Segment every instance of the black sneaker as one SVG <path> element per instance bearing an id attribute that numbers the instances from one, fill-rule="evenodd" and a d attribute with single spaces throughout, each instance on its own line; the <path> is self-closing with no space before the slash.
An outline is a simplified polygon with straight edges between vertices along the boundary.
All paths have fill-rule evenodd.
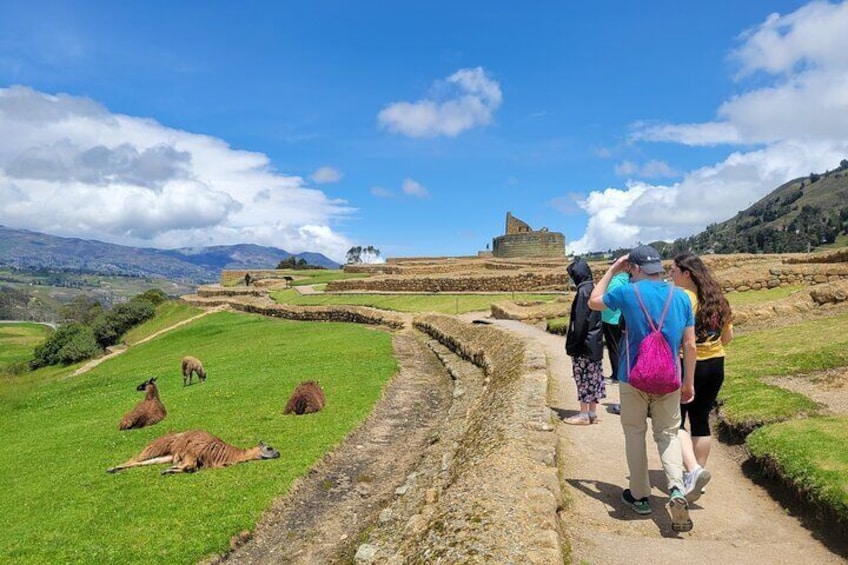
<path id="1" fill-rule="evenodd" d="M 621 499 L 623 502 L 637 513 L 641 515 L 646 515 L 652 512 L 648 498 L 646 497 L 639 499 L 635 499 L 630 490 L 631 489 L 626 489 L 622 492 Z"/>

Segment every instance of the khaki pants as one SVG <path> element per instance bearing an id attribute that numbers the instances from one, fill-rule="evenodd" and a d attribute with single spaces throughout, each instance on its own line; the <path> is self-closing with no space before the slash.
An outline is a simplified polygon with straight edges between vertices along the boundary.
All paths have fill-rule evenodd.
<path id="1" fill-rule="evenodd" d="M 654 395 L 642 392 L 626 383 L 620 383 L 621 422 L 625 437 L 626 456 L 630 474 L 629 487 L 633 496 L 637 499 L 650 496 L 651 490 L 648 471 L 648 461 L 646 447 L 647 418 L 650 413 L 654 439 L 656 443 L 666 476 L 668 492 L 675 486 L 683 493 L 683 469 L 681 446 L 678 436 L 681 418 L 680 411 L 680 390 L 663 395 Z"/>

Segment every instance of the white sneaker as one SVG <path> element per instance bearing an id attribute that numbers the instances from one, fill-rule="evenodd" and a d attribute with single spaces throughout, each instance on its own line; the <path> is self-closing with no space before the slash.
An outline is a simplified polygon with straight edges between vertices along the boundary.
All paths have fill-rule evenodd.
<path id="1" fill-rule="evenodd" d="M 709 471 L 704 469 L 699 466 L 691 472 L 684 475 L 684 485 L 685 495 L 688 502 L 693 502 L 699 499 L 704 490 L 702 490 L 711 479 L 711 475 Z"/>

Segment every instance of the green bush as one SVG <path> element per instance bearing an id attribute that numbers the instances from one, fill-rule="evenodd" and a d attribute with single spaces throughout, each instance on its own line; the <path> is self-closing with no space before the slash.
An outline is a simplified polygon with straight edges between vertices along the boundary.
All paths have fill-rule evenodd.
<path id="1" fill-rule="evenodd" d="M 92 327 L 97 343 L 104 349 L 119 342 L 124 333 L 136 325 L 153 317 L 155 313 L 155 305 L 148 300 L 137 297 L 124 304 L 117 305 L 97 319 Z"/>
<path id="2" fill-rule="evenodd" d="M 67 365 L 87 359 L 100 353 L 101 349 L 91 328 L 81 324 L 74 323 L 62 326 L 43 343 L 36 348 L 30 366 L 34 369 L 50 365 Z"/>
<path id="3" fill-rule="evenodd" d="M 155 306 L 158 306 L 168 300 L 168 297 L 166 293 L 160 289 L 151 289 L 140 294 L 133 299 L 133 301 L 138 300 L 144 300 L 148 301 Z"/>

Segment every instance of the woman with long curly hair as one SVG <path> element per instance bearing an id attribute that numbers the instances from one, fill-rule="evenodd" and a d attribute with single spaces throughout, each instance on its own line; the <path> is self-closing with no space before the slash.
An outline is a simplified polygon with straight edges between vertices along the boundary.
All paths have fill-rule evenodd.
<path id="1" fill-rule="evenodd" d="M 681 405 L 681 428 L 679 434 L 683 452 L 683 460 L 686 471 L 684 482 L 687 499 L 691 502 L 699 499 L 703 488 L 711 478 L 709 471 L 705 469 L 711 446 L 709 416 L 724 380 L 725 346 L 733 339 L 732 310 L 721 288 L 700 257 L 692 253 L 684 252 L 676 256 L 670 268 L 670 273 L 675 285 L 680 287 L 689 295 L 695 315 L 695 328 L 697 352 L 695 375 L 695 397 L 692 403 Z M 687 417 L 689 421 L 689 433 L 685 428 Z"/>

